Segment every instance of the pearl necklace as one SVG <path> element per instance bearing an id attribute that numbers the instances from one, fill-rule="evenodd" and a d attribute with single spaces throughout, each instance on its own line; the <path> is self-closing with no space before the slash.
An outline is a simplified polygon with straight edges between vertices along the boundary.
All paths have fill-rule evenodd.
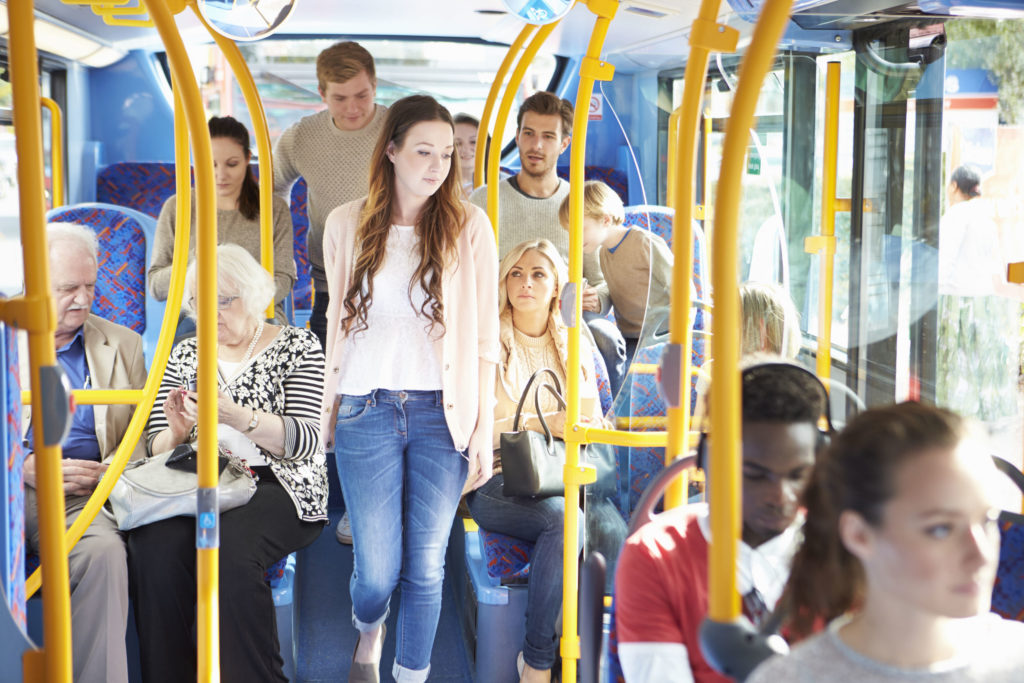
<path id="1" fill-rule="evenodd" d="M 258 342 L 262 335 L 264 328 L 264 321 L 260 320 L 253 337 L 247 349 L 245 354 L 241 360 L 238 367 L 243 368 L 251 358 Z"/>

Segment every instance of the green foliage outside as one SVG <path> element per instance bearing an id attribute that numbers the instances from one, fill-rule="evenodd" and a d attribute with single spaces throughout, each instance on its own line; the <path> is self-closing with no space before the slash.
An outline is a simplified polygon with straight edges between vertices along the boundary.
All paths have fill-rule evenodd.
<path id="1" fill-rule="evenodd" d="M 1024 22 L 1017 20 L 991 20 L 973 19 L 952 21 L 946 23 L 946 31 L 949 44 L 946 55 L 947 69 L 983 68 L 989 70 L 999 88 L 999 108 L 1001 123 L 1012 125 L 1024 122 L 1024 39 Z"/>

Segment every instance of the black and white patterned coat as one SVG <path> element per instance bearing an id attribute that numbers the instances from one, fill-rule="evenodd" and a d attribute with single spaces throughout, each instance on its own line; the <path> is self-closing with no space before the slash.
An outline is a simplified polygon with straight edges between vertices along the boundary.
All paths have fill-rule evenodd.
<path id="1" fill-rule="evenodd" d="M 273 472 L 294 503 L 298 517 L 305 521 L 326 521 L 328 490 L 326 460 L 319 433 L 319 407 L 321 401 L 325 362 L 318 340 L 309 330 L 284 326 L 268 346 L 228 383 L 220 376 L 220 387 L 240 405 L 279 416 L 283 419 L 285 432 L 285 454 L 280 457 L 262 450 Z M 171 353 L 147 427 L 147 449 L 157 434 L 169 425 L 161 407 L 172 390 L 187 386 L 196 379 L 198 362 L 197 342 L 194 338 L 181 341 Z"/>

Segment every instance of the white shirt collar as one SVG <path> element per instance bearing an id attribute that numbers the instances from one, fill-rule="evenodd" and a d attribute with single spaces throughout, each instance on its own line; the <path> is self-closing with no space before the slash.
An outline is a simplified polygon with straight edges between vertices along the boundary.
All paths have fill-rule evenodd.
<path id="1" fill-rule="evenodd" d="M 756 587 L 769 609 L 773 609 L 781 595 L 790 570 L 792 558 L 799 546 L 802 536 L 801 532 L 804 519 L 802 511 L 790 526 L 779 535 L 763 543 L 756 548 L 752 548 L 740 539 L 737 561 L 738 568 L 737 587 L 742 596 Z M 705 502 L 692 506 L 700 529 L 706 541 L 711 543 L 711 532 L 708 506 Z"/>

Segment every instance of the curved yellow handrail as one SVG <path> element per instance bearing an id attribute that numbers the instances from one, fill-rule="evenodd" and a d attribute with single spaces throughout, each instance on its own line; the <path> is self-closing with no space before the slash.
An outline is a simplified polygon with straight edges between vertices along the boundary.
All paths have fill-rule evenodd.
<path id="1" fill-rule="evenodd" d="M 676 202 L 673 224 L 673 242 L 674 262 L 669 327 L 670 333 L 669 344 L 679 352 L 679 404 L 667 408 L 669 439 L 664 455 L 666 466 L 684 453 L 683 437 L 690 431 L 690 381 L 692 328 L 689 316 L 691 275 L 693 270 L 693 209 L 695 201 L 698 125 L 710 51 L 734 51 L 738 35 L 736 31 L 716 23 L 721 0 L 702 0 L 698 16 L 690 30 L 690 50 L 684 76 L 684 88 L 676 132 L 677 147 L 674 195 Z M 684 503 L 685 493 L 682 480 L 676 479 L 666 488 L 665 505 L 668 509 Z"/>
<path id="2" fill-rule="evenodd" d="M 165 312 L 147 381 L 141 390 L 78 390 L 74 392 L 75 401 L 84 405 L 137 403 L 137 406 L 107 470 L 80 514 L 66 533 L 66 547 L 68 552 L 75 546 L 101 509 L 132 454 L 147 422 L 160 386 L 172 346 L 177 320 L 176 310 L 180 310 L 184 287 L 185 269 L 188 261 L 189 239 L 188 221 L 190 216 L 188 142 L 183 130 L 176 132 L 176 146 L 184 145 L 184 154 L 176 150 L 176 163 L 185 158 L 185 164 L 175 163 L 178 176 L 177 222 L 172 260 L 172 273 Z M 45 559 L 26 581 L 26 596 L 30 597 L 41 587 L 43 580 L 40 571 L 45 565 Z M 178 127 L 180 102 L 175 88 L 176 129 Z M 184 169 L 184 193 L 180 169 Z"/>
<path id="3" fill-rule="evenodd" d="M 840 79 L 840 62 L 828 62 L 826 76 L 822 189 L 821 235 L 806 237 L 805 242 L 805 252 L 819 254 L 819 274 L 818 339 L 816 369 L 818 376 L 824 380 L 830 378 L 831 364 L 831 339 L 834 259 L 836 250 L 835 217 L 837 209 L 836 189 Z"/>
<path id="4" fill-rule="evenodd" d="M 235 42 L 227 38 L 212 28 L 198 9 L 195 0 L 188 0 L 189 5 L 198 19 L 206 28 L 226 58 L 242 92 L 254 129 L 257 146 L 259 176 L 258 180 L 260 200 L 259 206 L 261 249 L 261 263 L 265 270 L 273 276 L 274 272 L 273 199 L 273 171 L 270 138 L 265 111 L 254 80 L 242 54 Z M 271 301 L 265 314 L 268 319 L 272 319 L 276 316 L 275 302 Z"/>
<path id="5" fill-rule="evenodd" d="M 578 368 L 580 364 L 580 335 L 582 323 L 582 244 L 584 167 L 589 108 L 595 80 L 609 81 L 614 73 L 614 66 L 599 59 L 609 27 L 619 5 L 618 0 L 588 0 L 586 7 L 597 16 L 580 69 L 580 76 L 575 102 L 570 160 L 570 179 L 569 282 L 576 284 L 571 319 L 577 322 L 569 329 L 567 368 Z M 576 679 L 576 667 L 580 654 L 577 614 L 578 610 L 577 597 L 578 583 L 577 564 L 578 550 L 577 546 L 578 522 L 576 511 L 579 505 L 580 486 L 595 481 L 596 473 L 591 465 L 580 466 L 579 457 L 580 437 L 585 433 L 580 424 L 580 372 L 569 372 L 567 376 L 566 407 L 566 423 L 573 426 L 566 435 L 566 462 L 563 476 L 565 507 L 563 544 L 563 634 L 561 639 L 562 673 L 563 680 L 574 683 Z M 642 439 L 640 434 L 632 434 L 632 440 Z"/>
<path id="6" fill-rule="evenodd" d="M 32 0 L 7 3 L 9 68 L 13 103 L 21 236 L 24 263 L 33 265 L 25 268 L 25 296 L 3 303 L 4 320 L 27 331 L 31 382 L 38 385 L 41 367 L 56 366 L 54 334 L 56 328 L 55 309 L 51 294 L 45 224 L 42 137 L 38 65 L 33 26 L 34 13 Z M 43 397 L 38 392 L 32 404 L 36 461 L 40 555 L 45 564 L 45 576 L 54 590 L 48 592 L 43 604 L 43 629 L 45 650 L 29 650 L 23 657 L 24 679 L 63 683 L 72 679 L 69 579 L 64 542 L 65 517 L 60 445 L 46 446 L 45 441 Z"/>
<path id="7" fill-rule="evenodd" d="M 498 206 L 498 181 L 502 140 L 508 117 L 517 91 L 527 70 L 540 48 L 559 22 L 555 22 L 541 27 L 525 50 L 512 74 L 501 101 L 495 121 L 494 133 L 491 139 L 487 160 L 487 178 L 495 181 L 487 183 L 487 213 L 491 221 L 496 241 L 499 237 Z"/>
<path id="8" fill-rule="evenodd" d="M 63 118 L 60 108 L 53 99 L 46 97 L 41 97 L 41 104 L 50 112 L 51 120 L 51 174 L 52 208 L 65 205 L 65 194 L 63 148 Z"/>
<path id="9" fill-rule="evenodd" d="M 200 516 L 210 504 L 216 522 L 217 452 L 217 379 L 216 298 L 217 286 L 216 251 L 217 246 L 215 190 L 212 163 L 211 143 L 200 96 L 184 45 L 169 8 L 162 0 L 151 0 L 146 3 L 166 50 L 169 63 L 178 83 L 194 153 L 197 202 L 197 292 L 198 304 L 197 329 L 198 351 L 198 475 Z M 219 678 L 218 583 L 218 543 L 216 535 L 220 523 L 216 526 L 207 537 L 209 542 L 203 545 L 197 535 L 197 562 L 197 610 L 198 680 L 203 681 Z"/>
<path id="10" fill-rule="evenodd" d="M 666 205 L 674 209 L 676 205 L 676 184 L 678 157 L 678 133 L 679 121 L 684 106 L 681 105 L 671 112 L 668 123 L 667 159 L 666 168 Z"/>
<path id="11" fill-rule="evenodd" d="M 738 215 L 747 142 L 762 84 L 771 64 L 788 18 L 792 0 L 766 0 L 742 65 L 725 136 L 715 209 L 716 221 L 712 252 L 714 271 L 715 315 L 713 323 L 712 348 L 713 365 L 710 416 L 714 476 L 711 480 L 710 504 L 712 536 L 709 552 L 709 618 L 717 622 L 731 622 L 740 614 L 736 580 L 737 542 L 740 530 L 740 388 L 738 367 L 740 310 L 738 288 Z"/>
<path id="12" fill-rule="evenodd" d="M 474 162 L 474 185 L 478 187 L 485 184 L 490 184 L 489 177 L 485 176 L 485 162 L 490 121 L 495 102 L 502 85 L 514 59 L 536 26 L 528 23 L 520 32 L 509 48 L 492 82 L 480 120 L 478 131 Z"/>

